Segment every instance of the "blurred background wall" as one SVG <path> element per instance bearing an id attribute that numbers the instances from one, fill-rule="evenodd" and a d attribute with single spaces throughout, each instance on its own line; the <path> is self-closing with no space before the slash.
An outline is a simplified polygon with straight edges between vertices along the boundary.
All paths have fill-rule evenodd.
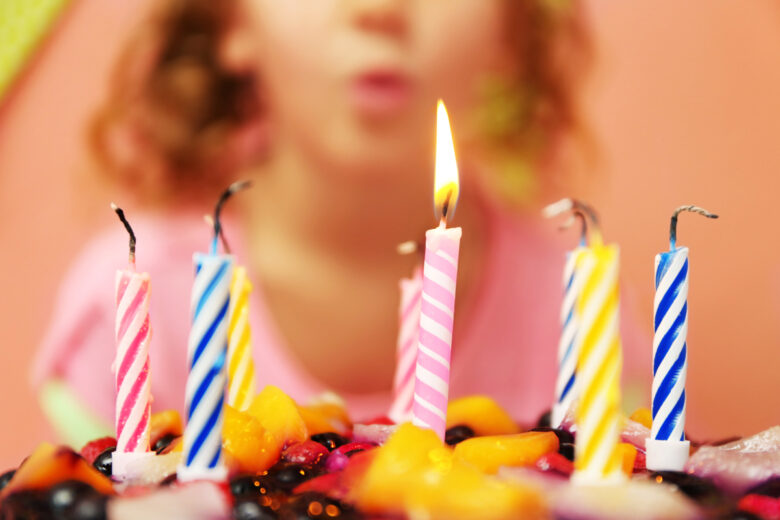
<path id="1" fill-rule="evenodd" d="M 673 0 L 587 0 L 598 48 L 598 64 L 583 101 L 603 158 L 581 191 L 600 209 L 607 239 L 621 243 L 624 283 L 649 330 L 651 324 L 653 256 L 668 247 L 668 218 L 673 207 L 694 202 L 723 215 L 716 223 L 692 216 L 680 219 L 680 243 L 691 247 L 688 413 L 688 432 L 697 439 L 749 433 L 780 423 L 780 236 L 775 213 L 780 189 L 780 5 L 772 0 L 677 2 Z M 106 203 L 115 196 L 94 183 L 82 143 L 85 122 L 102 93 L 109 67 L 123 39 L 149 0 L 130 2 L 115 0 L 73 0 L 0 106 L 0 307 L 0 419 L 0 469 L 17 465 L 36 443 L 50 436 L 28 384 L 28 368 L 49 316 L 58 281 L 85 238 L 96 228 L 115 223 Z"/>

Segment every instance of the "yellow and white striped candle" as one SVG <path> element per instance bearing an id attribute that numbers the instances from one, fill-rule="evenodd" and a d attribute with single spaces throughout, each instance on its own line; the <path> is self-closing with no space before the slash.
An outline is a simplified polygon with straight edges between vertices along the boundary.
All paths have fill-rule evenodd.
<path id="1" fill-rule="evenodd" d="M 603 245 L 599 237 L 594 237 L 592 246 L 584 249 L 579 256 L 576 269 L 580 291 L 577 306 L 579 319 L 577 376 L 580 400 L 577 410 L 577 432 L 573 481 L 588 484 L 619 482 L 625 478 L 621 468 L 621 455 L 619 444 L 621 422 L 620 405 L 620 375 L 622 367 L 622 353 L 619 332 L 619 292 L 618 287 L 619 251 L 616 245 Z"/>
<path id="2" fill-rule="evenodd" d="M 230 288 L 230 301 L 228 335 L 228 404 L 240 410 L 244 410 L 248 408 L 255 394 L 255 369 L 252 354 L 251 329 L 249 321 L 249 296 L 252 290 L 252 284 L 248 279 L 246 269 L 242 266 L 236 266 L 234 270 Z"/>

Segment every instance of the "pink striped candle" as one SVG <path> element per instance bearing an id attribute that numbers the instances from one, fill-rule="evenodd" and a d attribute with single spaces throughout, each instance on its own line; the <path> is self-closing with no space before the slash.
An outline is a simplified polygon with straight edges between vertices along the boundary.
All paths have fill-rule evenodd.
<path id="1" fill-rule="evenodd" d="M 121 209 L 111 205 L 130 234 L 130 268 L 116 271 L 116 319 L 115 328 L 117 351 L 114 367 L 116 372 L 116 428 L 117 446 L 112 458 L 112 471 L 115 478 L 124 480 L 132 477 L 132 466 L 134 462 L 153 455 L 150 451 L 150 429 L 151 383 L 149 372 L 149 343 L 151 335 L 149 315 L 150 289 L 150 278 L 148 273 L 138 273 L 135 268 L 135 237 Z"/>
<path id="2" fill-rule="evenodd" d="M 394 422 L 399 423 L 410 421 L 412 417 L 412 409 L 414 397 L 415 377 L 415 370 L 417 355 L 417 344 L 419 335 L 420 307 L 422 295 L 422 269 L 419 265 L 414 271 L 411 278 L 401 279 L 400 284 L 401 302 L 399 308 L 399 331 L 397 341 L 397 359 L 393 390 L 393 401 L 388 415 Z"/>
<path id="3" fill-rule="evenodd" d="M 437 129 L 434 198 L 435 213 L 440 219 L 439 227 L 426 231 L 426 245 L 423 272 L 421 307 L 412 422 L 418 426 L 432 429 L 443 441 L 445 435 L 450 373 L 450 367 L 459 247 L 462 232 L 460 228 L 446 228 L 446 222 L 453 216 L 459 193 L 458 174 L 450 125 L 444 104 L 439 100 L 437 111 Z"/>

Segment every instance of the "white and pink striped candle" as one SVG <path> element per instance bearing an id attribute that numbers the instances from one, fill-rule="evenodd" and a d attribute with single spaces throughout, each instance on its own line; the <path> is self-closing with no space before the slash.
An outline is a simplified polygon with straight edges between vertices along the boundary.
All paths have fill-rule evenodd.
<path id="1" fill-rule="evenodd" d="M 150 433 L 151 383 L 149 367 L 149 346 L 151 335 L 149 314 L 150 292 L 150 278 L 148 273 L 138 273 L 135 268 L 135 236 L 121 209 L 111 205 L 130 234 L 130 265 L 128 269 L 118 270 L 116 274 L 116 316 L 115 329 L 117 350 L 114 367 L 116 378 L 116 428 L 117 446 L 112 458 L 112 472 L 115 479 L 124 480 L 132 477 L 130 467 L 135 461 L 150 456 Z"/>
<path id="2" fill-rule="evenodd" d="M 417 357 L 417 346 L 419 335 L 420 311 L 422 295 L 422 269 L 419 265 L 414 271 L 411 277 L 401 279 L 399 284 L 400 288 L 401 298 L 399 309 L 399 329 L 397 341 L 397 358 L 393 389 L 393 400 L 388 415 L 395 423 L 403 423 L 411 420 L 414 397 L 415 377 L 415 369 Z"/>
<path id="3" fill-rule="evenodd" d="M 434 205 L 436 217 L 440 217 L 440 226 L 426 232 L 426 244 L 423 274 L 419 335 L 415 380 L 412 424 L 433 430 L 443 441 L 446 433 L 446 417 L 448 401 L 457 273 L 461 228 L 446 228 L 447 220 L 452 218 L 459 194 L 458 173 L 450 124 L 444 104 L 440 100 L 437 109 L 437 129 L 434 192 Z"/>

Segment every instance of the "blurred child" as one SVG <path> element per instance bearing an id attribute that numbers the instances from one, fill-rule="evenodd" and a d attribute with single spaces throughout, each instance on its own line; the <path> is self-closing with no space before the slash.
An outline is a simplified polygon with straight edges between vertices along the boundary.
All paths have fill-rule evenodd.
<path id="1" fill-rule="evenodd" d="M 451 397 L 477 393 L 493 396 L 519 419 L 531 422 L 552 402 L 563 251 L 552 224 L 540 225 L 537 202 L 547 194 L 563 138 L 578 128 L 573 96 L 588 56 L 588 42 L 578 2 L 543 0 L 324 0 L 316 2 L 265 0 L 188 0 L 160 2 L 122 57 L 109 96 L 96 121 L 94 139 L 97 156 L 123 188 L 118 204 L 137 194 L 134 206 L 124 205 L 138 237 L 138 267 L 152 274 L 152 370 L 154 409 L 183 408 L 193 251 L 207 249 L 211 233 L 203 221 L 221 190 L 236 178 L 251 178 L 255 185 L 231 202 L 237 209 L 226 230 L 238 262 L 248 265 L 255 287 L 251 318 L 258 385 L 275 384 L 300 401 L 329 388 L 346 398 L 354 417 L 375 416 L 387 409 L 394 366 L 399 277 L 408 276 L 417 260 L 393 253 L 398 242 L 422 239 L 425 230 L 436 225 L 432 209 L 433 142 L 436 98 L 444 98 L 451 115 L 461 174 L 461 197 L 453 224 L 463 227 L 452 366 Z M 113 420 L 113 276 L 126 259 L 126 235 L 119 223 L 90 242 L 68 275 L 35 369 L 35 383 L 55 382 L 57 400 L 68 393 L 99 422 Z M 506 210 L 505 200 L 524 202 L 519 210 Z M 638 346 L 627 339 L 627 360 Z"/>

